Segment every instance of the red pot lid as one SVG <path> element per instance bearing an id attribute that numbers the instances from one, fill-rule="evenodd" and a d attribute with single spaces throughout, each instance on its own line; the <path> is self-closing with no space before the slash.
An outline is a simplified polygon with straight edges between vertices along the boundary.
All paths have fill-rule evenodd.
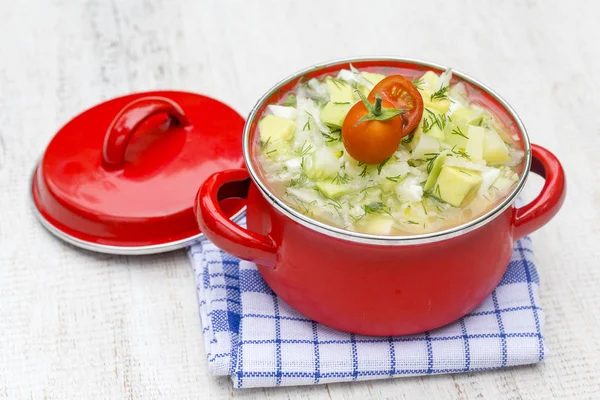
<path id="1" fill-rule="evenodd" d="M 243 117 L 223 103 L 198 94 L 170 91 L 160 91 L 135 94 L 117 98 L 98 105 L 82 113 L 66 124 L 52 139 L 35 171 L 32 182 L 32 196 L 41 221 L 52 233 L 74 245 L 95 251 L 119 254 L 146 254 L 167 251 L 188 245 L 202 237 L 193 213 L 194 198 L 201 184 L 210 174 L 222 170 L 243 167 L 242 145 Z M 221 203 L 224 211 L 232 218 L 242 213 L 245 205 L 242 199 L 230 199 Z"/>

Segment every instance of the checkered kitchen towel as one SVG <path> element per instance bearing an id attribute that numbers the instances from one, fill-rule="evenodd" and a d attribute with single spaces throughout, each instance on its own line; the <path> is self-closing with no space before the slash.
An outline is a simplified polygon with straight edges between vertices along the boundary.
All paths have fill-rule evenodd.
<path id="1" fill-rule="evenodd" d="M 210 372 L 215 375 L 230 375 L 236 388 L 316 384 L 406 376 L 476 371 L 539 362 L 547 352 L 542 336 L 544 315 L 539 303 L 539 284 L 529 237 L 516 243 L 508 270 L 497 288 L 476 310 L 458 321 L 437 330 L 417 335 L 397 337 L 371 337 L 349 334 L 333 330 L 308 319 L 291 308 L 273 293 L 263 280 L 253 263 L 242 261 L 223 252 L 207 240 L 188 248 L 188 253 L 196 275 L 201 320 Z M 238 222 L 245 225 L 245 218 Z"/>

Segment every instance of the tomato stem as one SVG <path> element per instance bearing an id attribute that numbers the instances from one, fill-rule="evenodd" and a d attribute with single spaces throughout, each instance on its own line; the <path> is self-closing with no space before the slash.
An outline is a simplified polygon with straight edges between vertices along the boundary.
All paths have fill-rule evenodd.
<path id="1" fill-rule="evenodd" d="M 382 100 L 379 94 L 375 94 L 375 104 L 370 103 L 363 93 L 358 90 L 354 91 L 357 93 L 364 105 L 367 110 L 367 114 L 358 120 L 355 126 L 364 121 L 374 120 L 381 121 L 385 121 L 395 117 L 407 111 L 403 109 L 391 108 L 384 108 L 382 104 Z"/>
<path id="2" fill-rule="evenodd" d="M 372 112 L 373 112 L 374 115 L 377 116 L 381 115 L 382 107 L 382 100 L 378 93 L 376 95 L 375 106 Z"/>

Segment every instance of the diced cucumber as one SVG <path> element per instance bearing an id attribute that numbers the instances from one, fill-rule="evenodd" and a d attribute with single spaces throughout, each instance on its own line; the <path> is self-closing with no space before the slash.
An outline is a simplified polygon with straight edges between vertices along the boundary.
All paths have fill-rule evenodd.
<path id="1" fill-rule="evenodd" d="M 426 182 L 423 189 L 425 192 L 432 188 L 438 177 L 441 171 L 444 164 L 446 158 L 446 154 L 442 153 L 437 157 L 433 163 L 432 167 Z"/>
<path id="2" fill-rule="evenodd" d="M 496 131 L 492 130 L 485 130 L 484 136 L 483 147 L 483 159 L 492 164 L 506 162 L 511 160 L 509 153 L 508 147 Z"/>
<path id="3" fill-rule="evenodd" d="M 482 177 L 478 172 L 449 166 L 444 166 L 441 171 L 433 188 L 433 195 L 437 197 L 441 200 L 455 207 L 460 207 L 468 202 L 476 193 L 482 181 Z"/>
<path id="4" fill-rule="evenodd" d="M 352 187 L 345 185 L 339 185 L 334 183 L 328 182 L 317 182 L 315 185 L 318 190 L 326 197 L 333 199 L 335 199 L 339 197 L 352 192 Z"/>
<path id="5" fill-rule="evenodd" d="M 328 77 L 326 80 L 327 86 L 328 91 L 330 96 L 330 102 L 335 103 L 352 103 L 354 100 L 353 91 L 352 87 L 345 82 L 338 79 Z"/>
<path id="6" fill-rule="evenodd" d="M 329 101 L 320 112 L 320 118 L 323 122 L 329 126 L 337 128 L 341 127 L 346 116 L 349 110 L 353 104 L 349 103 L 344 104 L 336 103 Z"/>
<path id="7" fill-rule="evenodd" d="M 267 115 L 260 120 L 258 124 L 261 142 L 273 141 L 282 139 L 284 140 L 288 140 L 292 138 L 295 131 L 295 121 L 290 119 L 280 117 L 273 115 Z"/>

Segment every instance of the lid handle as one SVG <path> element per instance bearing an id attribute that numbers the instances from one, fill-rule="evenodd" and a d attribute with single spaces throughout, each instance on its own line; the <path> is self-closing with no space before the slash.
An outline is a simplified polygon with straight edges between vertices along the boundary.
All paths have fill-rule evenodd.
<path id="1" fill-rule="evenodd" d="M 114 119 L 110 125 L 105 135 L 102 153 L 102 163 L 105 168 L 110 169 L 117 169 L 122 167 L 124 162 L 126 148 L 132 136 L 142 123 L 149 118 L 157 114 L 166 113 L 180 125 L 185 125 L 189 123 L 181 106 L 172 100 L 164 97 L 154 96 L 149 96 L 135 100 L 124 107 Z"/>

